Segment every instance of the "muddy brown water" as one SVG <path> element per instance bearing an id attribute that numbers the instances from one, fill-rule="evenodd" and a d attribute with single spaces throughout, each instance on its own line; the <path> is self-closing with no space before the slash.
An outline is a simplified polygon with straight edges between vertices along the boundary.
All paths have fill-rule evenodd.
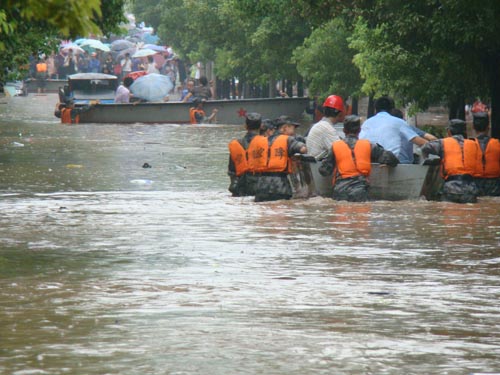
<path id="1" fill-rule="evenodd" d="M 500 372 L 500 199 L 482 197 L 477 205 L 465 205 L 422 201 L 347 203 L 321 198 L 255 204 L 250 198 L 231 198 L 227 191 L 227 142 L 243 130 L 237 126 L 105 125 L 63 126 L 52 115 L 55 96 L 30 96 L 26 98 L 1 99 L 0 114 L 0 374 L 52 374 L 468 374 L 476 372 Z M 146 161 L 152 168 L 141 168 Z"/>

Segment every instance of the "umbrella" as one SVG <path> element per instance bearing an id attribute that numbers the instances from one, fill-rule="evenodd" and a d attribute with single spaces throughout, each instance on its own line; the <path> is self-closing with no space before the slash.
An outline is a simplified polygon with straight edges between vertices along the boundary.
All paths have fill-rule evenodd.
<path id="1" fill-rule="evenodd" d="M 141 48 L 146 48 L 159 52 L 168 52 L 166 48 L 162 46 L 160 46 L 153 44 L 146 44 Z"/>
<path id="2" fill-rule="evenodd" d="M 127 35 L 126 40 L 131 42 L 133 43 L 137 43 L 141 42 L 141 38 L 136 36 L 128 36 Z"/>
<path id="3" fill-rule="evenodd" d="M 145 48 L 139 50 L 132 55 L 132 57 L 136 58 L 137 57 L 144 57 L 154 55 L 158 52 L 151 49 Z"/>
<path id="4" fill-rule="evenodd" d="M 136 51 L 136 48 L 134 47 L 119 51 L 113 51 L 114 56 L 115 60 L 119 60 L 118 61 L 124 58 L 126 54 L 127 53 L 128 53 L 132 56 Z"/>
<path id="5" fill-rule="evenodd" d="M 140 77 L 149 74 L 145 71 L 141 70 L 142 71 L 135 71 L 127 74 L 125 77 L 130 77 L 135 80 Z"/>
<path id="6" fill-rule="evenodd" d="M 75 44 L 65 44 L 61 49 L 62 52 L 67 53 L 68 53 L 71 48 L 75 54 L 82 54 L 85 52 L 82 48 Z"/>
<path id="7" fill-rule="evenodd" d="M 134 96 L 135 96 L 148 101 L 160 101 L 169 94 L 169 92 L 173 89 L 173 85 L 169 77 L 159 74 L 151 73 L 137 78 L 134 82 L 130 87 L 130 89 Z"/>
<path id="8" fill-rule="evenodd" d="M 80 44 L 88 40 L 87 38 L 81 38 L 76 40 L 72 43 L 79 45 L 82 45 Z"/>
<path id="9" fill-rule="evenodd" d="M 121 39 L 117 40 L 116 40 L 111 43 L 111 50 L 116 51 L 120 51 L 122 50 L 131 48 L 135 46 L 134 43 L 131 42 L 127 40 Z"/>
<path id="10" fill-rule="evenodd" d="M 110 48 L 101 42 L 101 41 L 93 39 L 88 39 L 80 43 L 81 48 L 82 47 L 87 46 L 94 49 L 98 49 L 102 51 L 109 52 L 110 50 Z"/>
<path id="11" fill-rule="evenodd" d="M 148 32 L 145 32 L 142 36 L 142 40 L 147 43 L 152 44 L 158 43 L 157 42 L 161 39 L 159 37 Z"/>

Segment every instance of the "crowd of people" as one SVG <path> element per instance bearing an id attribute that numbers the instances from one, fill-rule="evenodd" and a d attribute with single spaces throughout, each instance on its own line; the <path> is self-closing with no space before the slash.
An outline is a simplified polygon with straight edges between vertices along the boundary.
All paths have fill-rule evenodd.
<path id="1" fill-rule="evenodd" d="M 369 199 L 369 178 L 372 163 L 378 163 L 392 167 L 402 164 L 440 164 L 444 182 L 441 194 L 443 200 L 458 203 L 475 203 L 479 196 L 500 196 L 500 141 L 489 136 L 489 113 L 482 111 L 473 112 L 473 127 L 477 138 L 467 138 L 466 121 L 456 119 L 450 120 L 447 129 L 447 137 L 440 139 L 408 124 L 403 118 L 402 112 L 396 108 L 392 99 L 384 95 L 375 101 L 375 115 L 362 124 L 359 116 L 346 114 L 344 102 L 340 96 L 330 95 L 322 105 L 323 117 L 309 129 L 304 140 L 295 134 L 295 128 L 300 125 L 283 116 L 276 120 L 262 119 L 260 114 L 250 113 L 246 118 L 247 133 L 240 139 L 233 139 L 229 144 L 229 155 L 228 173 L 230 180 L 229 190 L 233 196 L 254 196 L 257 202 L 291 198 L 293 194 L 288 176 L 291 172 L 291 157 L 297 153 L 303 154 L 307 153 L 321 163 L 319 171 L 322 175 L 332 177 L 333 199 L 361 202 Z"/>
<path id="2" fill-rule="evenodd" d="M 134 72 L 154 73 L 168 76 L 173 84 L 172 91 L 185 89 L 189 89 L 190 84 L 196 85 L 199 91 L 181 99 L 190 102 L 196 96 L 207 100 L 213 97 L 212 84 L 201 73 L 201 63 L 187 64 L 176 55 L 172 48 L 167 46 L 164 52 L 158 52 L 157 56 L 133 57 L 130 52 L 122 51 L 116 51 L 106 52 L 95 49 L 91 52 L 61 47 L 58 53 L 48 56 L 42 55 L 37 58 L 33 55 L 30 59 L 29 68 L 29 78 L 37 80 L 39 92 L 44 92 L 47 79 L 65 79 L 70 75 L 77 73 L 101 73 L 115 75 L 123 82 L 124 78 Z"/>

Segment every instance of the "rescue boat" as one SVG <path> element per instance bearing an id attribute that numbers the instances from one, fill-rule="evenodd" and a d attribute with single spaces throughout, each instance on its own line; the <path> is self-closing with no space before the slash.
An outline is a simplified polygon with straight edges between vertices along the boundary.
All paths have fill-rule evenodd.
<path id="1" fill-rule="evenodd" d="M 97 73 L 80 73 L 68 77 L 68 86 L 59 89 L 60 102 L 72 98 L 76 106 L 90 105 L 89 109 L 80 115 L 80 123 L 108 123 L 115 124 L 138 123 L 159 123 L 190 124 L 189 111 L 193 104 L 176 101 L 162 102 L 114 103 L 114 93 L 119 84 L 116 76 Z M 295 119 L 300 120 L 310 101 L 308 97 L 301 97 L 283 98 L 276 98 L 239 99 L 217 100 L 209 100 L 204 103 L 204 109 L 207 114 L 211 113 L 214 108 L 218 109 L 217 118 L 217 123 L 239 125 L 244 124 L 246 114 L 250 112 L 257 112 L 268 118 L 276 118 L 284 114 Z"/>

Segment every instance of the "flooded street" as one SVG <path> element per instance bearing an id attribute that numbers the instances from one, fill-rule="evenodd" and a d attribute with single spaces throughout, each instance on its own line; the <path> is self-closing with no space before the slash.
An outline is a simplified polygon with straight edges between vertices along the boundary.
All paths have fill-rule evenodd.
<path id="1" fill-rule="evenodd" d="M 56 95 L 32 96 L 0 100 L 0 374 L 28 375 L 37 374 L 159 374 L 178 375 L 263 374 L 267 375 L 344 374 L 459 374 L 500 372 L 500 198 L 481 198 L 477 205 L 420 201 L 349 203 L 320 198 L 254 204 L 251 198 L 232 198 L 227 190 L 227 141 L 243 133 L 242 127 L 223 125 L 190 126 L 160 125 L 62 125 L 53 115 Z"/>

